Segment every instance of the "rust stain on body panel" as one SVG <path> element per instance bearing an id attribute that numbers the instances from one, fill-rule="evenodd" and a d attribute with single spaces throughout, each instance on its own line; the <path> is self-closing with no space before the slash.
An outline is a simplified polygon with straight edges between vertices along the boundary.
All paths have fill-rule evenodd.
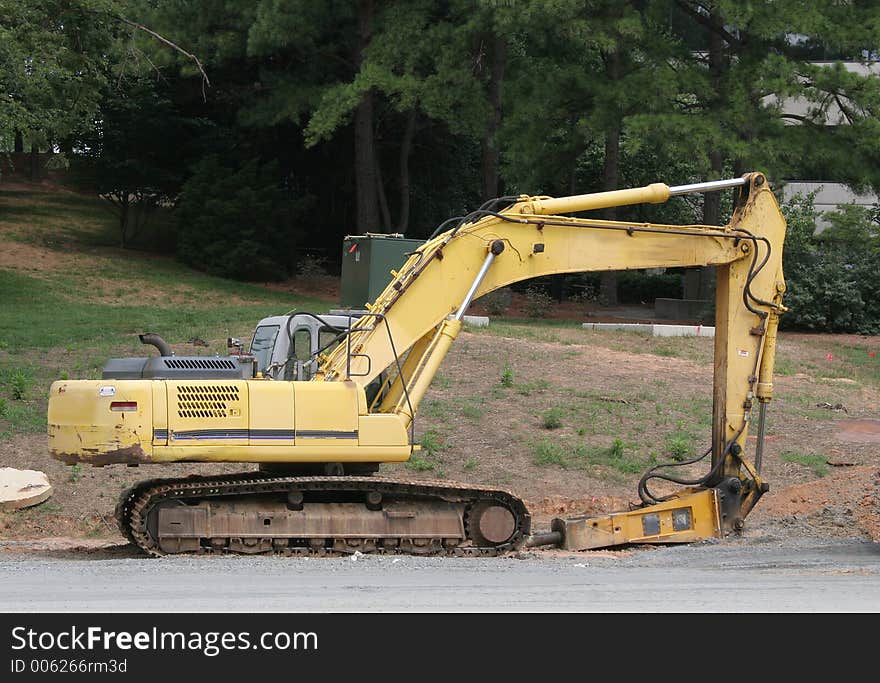
<path id="1" fill-rule="evenodd" d="M 53 452 L 51 456 L 69 465 L 79 463 L 97 465 L 120 464 L 147 464 L 152 462 L 138 443 L 131 446 L 111 451 L 105 451 L 101 452 L 96 449 L 85 449 L 81 452 L 71 453 Z"/>

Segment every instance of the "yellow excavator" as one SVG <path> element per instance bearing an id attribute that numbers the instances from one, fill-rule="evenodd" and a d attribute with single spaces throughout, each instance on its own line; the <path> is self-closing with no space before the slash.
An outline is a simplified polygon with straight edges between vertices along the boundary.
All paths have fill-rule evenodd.
<path id="1" fill-rule="evenodd" d="M 52 456 L 68 464 L 257 463 L 260 468 L 238 474 L 146 480 L 125 491 L 116 509 L 120 528 L 130 540 L 152 556 L 174 553 L 321 554 L 364 552 L 482 555 L 547 545 L 578 550 L 633 544 L 687 543 L 740 532 L 745 518 L 769 486 L 761 479 L 765 410 L 773 394 L 773 370 L 779 315 L 784 312 L 782 255 L 786 224 L 764 174 L 753 172 L 738 178 L 670 187 L 663 184 L 567 197 L 527 196 L 499 198 L 462 218 L 448 221 L 412 254 L 365 313 L 342 324 L 310 314 L 331 337 L 319 348 L 311 350 L 312 373 L 264 373 L 252 354 L 206 357 L 176 357 L 159 337 L 141 338 L 159 348 L 160 357 L 111 360 L 100 380 L 62 380 L 52 383 L 48 409 L 49 448 Z M 456 337 L 471 301 L 504 286 L 542 276 L 588 271 L 709 266 L 717 270 L 712 433 L 707 472 L 698 478 L 672 474 L 672 462 L 649 469 L 639 482 L 640 503 L 615 513 L 553 520 L 551 530 L 532 534 L 530 513 L 521 498 L 503 489 L 433 480 L 392 478 L 376 475 L 380 464 L 407 461 L 416 449 L 412 423 L 431 381 Z M 673 196 L 733 189 L 737 197 L 730 223 L 724 226 L 651 224 L 603 220 L 567 215 L 610 207 L 663 202 Z M 753 455 L 747 453 L 747 436 L 755 402 L 758 409 L 757 443 Z M 662 496 L 650 484 L 668 489 Z M 290 335 L 290 326 L 273 334 Z"/>

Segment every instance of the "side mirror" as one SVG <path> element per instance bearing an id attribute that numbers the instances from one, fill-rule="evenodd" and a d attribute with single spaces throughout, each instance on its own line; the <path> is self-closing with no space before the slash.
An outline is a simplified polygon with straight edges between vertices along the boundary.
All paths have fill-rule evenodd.
<path id="1" fill-rule="evenodd" d="M 241 341 L 237 338 L 229 337 L 227 340 L 227 350 L 230 355 L 242 355 L 243 351 L 243 345 Z"/>

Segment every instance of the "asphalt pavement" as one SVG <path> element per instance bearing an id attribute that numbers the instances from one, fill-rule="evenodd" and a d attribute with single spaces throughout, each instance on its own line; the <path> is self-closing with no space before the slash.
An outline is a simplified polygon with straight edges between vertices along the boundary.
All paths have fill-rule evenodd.
<path id="1" fill-rule="evenodd" d="M 791 542 L 733 540 L 659 548 L 639 548 L 628 552 L 563 554 L 558 552 L 533 551 L 496 558 L 466 558 L 356 555 L 345 557 L 170 557 L 155 559 L 141 557 L 127 548 L 111 548 L 95 552 L 23 549 L 10 542 L 0 545 L 0 612 L 261 612 L 720 612 L 880 612 L 880 544 L 857 540 L 802 540 Z"/>

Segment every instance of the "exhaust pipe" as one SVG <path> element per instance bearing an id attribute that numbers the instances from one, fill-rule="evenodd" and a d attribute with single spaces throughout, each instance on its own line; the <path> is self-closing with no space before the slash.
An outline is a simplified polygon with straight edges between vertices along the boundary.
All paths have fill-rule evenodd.
<path id="1" fill-rule="evenodd" d="M 157 334 L 153 333 L 147 333 L 138 335 L 140 340 L 143 344 L 155 346 L 158 350 L 161 356 L 173 356 L 174 354 L 169 344 Z"/>

